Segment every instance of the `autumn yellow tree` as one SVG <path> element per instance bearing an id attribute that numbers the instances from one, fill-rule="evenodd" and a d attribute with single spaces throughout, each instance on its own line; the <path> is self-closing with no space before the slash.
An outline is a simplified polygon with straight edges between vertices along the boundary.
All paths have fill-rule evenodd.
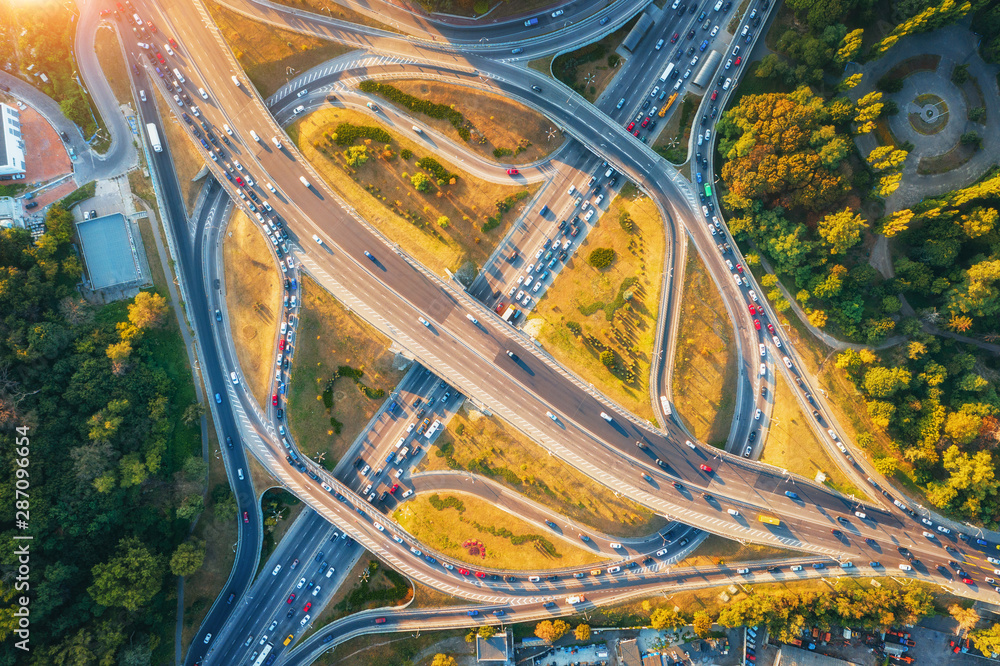
<path id="1" fill-rule="evenodd" d="M 168 306 L 165 298 L 159 294 L 144 291 L 137 294 L 132 304 L 128 305 L 128 317 L 130 322 L 140 330 L 157 327 L 161 324 L 168 310 Z"/>
<path id="2" fill-rule="evenodd" d="M 589 625 L 585 624 L 578 624 L 574 631 L 574 636 L 576 640 L 583 641 L 589 640 L 591 635 L 591 629 Z"/>
<path id="3" fill-rule="evenodd" d="M 854 58 L 861 48 L 862 44 L 864 30 L 860 28 L 847 33 L 841 41 L 837 52 L 834 58 L 835 62 L 842 64 L 849 62 Z"/>
<path id="4" fill-rule="evenodd" d="M 569 632 L 570 628 L 569 624 L 562 620 L 557 620 L 553 621 L 545 620 L 536 624 L 535 633 L 536 637 L 540 638 L 548 642 L 554 642 Z"/>
<path id="5" fill-rule="evenodd" d="M 881 171 L 898 169 L 903 163 L 908 155 L 907 151 L 896 149 L 892 146 L 878 146 L 868 155 L 867 160 L 873 169 Z"/>
<path id="6" fill-rule="evenodd" d="M 898 173 L 890 173 L 880 177 L 876 192 L 881 197 L 888 197 L 897 190 L 901 182 L 902 174 Z"/>
<path id="7" fill-rule="evenodd" d="M 961 217 L 961 226 L 964 232 L 971 238 L 976 238 L 985 235 L 995 228 L 998 217 L 998 211 L 993 208 L 978 207 Z"/>
<path id="8" fill-rule="evenodd" d="M 885 236 L 890 238 L 908 229 L 910 223 L 914 216 L 913 210 L 908 209 L 904 209 L 895 212 L 883 220 L 879 228 L 879 232 Z"/>
<path id="9" fill-rule="evenodd" d="M 854 212 L 848 208 L 844 210 L 826 215 L 819 224 L 817 230 L 819 234 L 830 248 L 830 254 L 842 254 L 855 245 L 860 241 L 862 231 L 868 226 L 859 213 Z"/>

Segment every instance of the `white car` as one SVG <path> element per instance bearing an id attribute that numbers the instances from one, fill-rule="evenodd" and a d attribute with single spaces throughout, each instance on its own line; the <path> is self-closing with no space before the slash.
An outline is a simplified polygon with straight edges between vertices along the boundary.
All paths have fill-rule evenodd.
<path id="1" fill-rule="evenodd" d="M 516 301 L 520 301 L 524 296 L 524 291 L 522 290 L 518 290 L 516 294 L 515 299 Z"/>
<path id="2" fill-rule="evenodd" d="M 199 86 L 198 91 L 201 97 L 206 100 L 210 98 L 204 88 L 200 87 Z"/>
<path id="3" fill-rule="evenodd" d="M 232 371 L 230 375 L 232 383 L 235 385 L 239 385 L 239 379 L 236 372 Z"/>
<path id="4" fill-rule="evenodd" d="M 592 218 L 594 215 L 595 210 L 592 207 L 587 213 L 584 218 L 585 221 L 589 222 Z"/>
<path id="5" fill-rule="evenodd" d="M 139 92 L 140 98 L 143 102 L 147 101 L 147 98 L 144 89 L 140 89 Z"/>
<path id="6" fill-rule="evenodd" d="M 304 586 L 306 582 L 306 578 L 304 577 L 300 579 L 296 585 L 296 589 L 300 589 Z"/>
<path id="7" fill-rule="evenodd" d="M 321 590 L 321 586 L 317 586 L 315 587 L 314 587 L 312 592 L 312 596 L 318 596 Z"/>
<path id="8" fill-rule="evenodd" d="M 696 450 L 696 445 L 692 442 L 690 440 L 686 440 L 684 444 L 693 450 Z"/>
<path id="9" fill-rule="evenodd" d="M 725 69 L 727 70 L 731 68 L 732 64 L 732 60 L 730 59 L 729 61 L 728 59 L 724 68 Z"/>
<path id="10" fill-rule="evenodd" d="M 272 571 L 272 575 L 275 576 L 280 572 L 281 568 L 282 568 L 280 564 L 279 564 L 275 566 L 275 567 Z"/>
<path id="11" fill-rule="evenodd" d="M 780 339 L 776 336 L 772 336 L 772 338 L 776 347 L 781 348 L 782 346 Z"/>
<path id="12" fill-rule="evenodd" d="M 224 131 L 230 136 L 234 136 L 232 129 L 227 125 L 229 124 L 224 124 L 223 127 Z"/>
<path id="13" fill-rule="evenodd" d="M 609 544 L 611 548 L 615 549 L 617 550 L 622 549 L 622 545 L 623 544 L 614 542 Z"/>
<path id="14" fill-rule="evenodd" d="M 374 525 L 380 532 L 384 532 L 385 530 L 384 526 L 377 522 L 375 522 Z"/>
<path id="15" fill-rule="evenodd" d="M 712 29 L 710 33 L 710 37 L 713 37 L 717 35 L 720 29 L 720 25 L 715 25 Z"/>
<path id="16" fill-rule="evenodd" d="M 602 411 L 600 414 L 601 418 L 608 422 L 612 422 L 612 417 L 608 414 L 607 413 Z"/>
<path id="17" fill-rule="evenodd" d="M 790 360 L 786 355 L 782 360 L 788 369 L 792 369 L 792 364 Z"/>
<path id="18" fill-rule="evenodd" d="M 540 281 L 535 283 L 534 287 L 532 289 L 532 293 L 537 293 L 540 289 L 542 286 L 542 281 L 541 283 Z"/>
<path id="19" fill-rule="evenodd" d="M 760 420 L 762 413 L 760 409 L 759 408 L 755 410 L 754 420 Z"/>
<path id="20" fill-rule="evenodd" d="M 760 342 L 759 347 L 760 355 L 762 358 L 766 356 L 766 348 L 764 344 Z"/>
<path id="21" fill-rule="evenodd" d="M 759 373 L 761 377 L 762 377 L 766 375 L 766 366 L 765 362 L 760 364 Z"/>
<path id="22" fill-rule="evenodd" d="M 212 633 L 207 633 L 203 641 L 204 644 L 208 644 L 211 641 L 212 637 Z"/>
<path id="23" fill-rule="evenodd" d="M 564 14 L 564 10 L 561 9 L 551 13 L 551 18 L 556 18 Z"/>
<path id="24" fill-rule="evenodd" d="M 276 193 L 276 190 L 272 184 L 268 182 L 265 182 L 265 185 L 269 191 L 270 190 L 272 193 Z"/>
<path id="25" fill-rule="evenodd" d="M 758 298 L 754 290 L 749 290 L 748 294 L 755 303 L 758 302 Z"/>
<path id="26" fill-rule="evenodd" d="M 470 314 L 467 314 L 466 316 L 468 320 L 472 322 L 473 324 L 478 325 L 478 320 Z"/>
<path id="27" fill-rule="evenodd" d="M 523 277 L 519 278 L 518 284 L 523 284 L 524 288 L 530 286 L 534 279 L 534 275 L 529 275 L 525 278 Z"/>

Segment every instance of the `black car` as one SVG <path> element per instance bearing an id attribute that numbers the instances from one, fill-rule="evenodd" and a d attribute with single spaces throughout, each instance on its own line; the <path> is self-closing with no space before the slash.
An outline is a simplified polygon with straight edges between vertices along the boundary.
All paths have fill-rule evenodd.
<path id="1" fill-rule="evenodd" d="M 693 29 L 689 31 L 687 35 L 687 39 L 693 39 L 695 35 L 695 30 Z"/>
<path id="2" fill-rule="evenodd" d="M 757 431 L 751 431 L 748 437 L 748 441 L 752 442 L 756 439 L 757 433 Z"/>
<path id="3" fill-rule="evenodd" d="M 535 85 L 533 85 L 531 86 L 532 90 L 533 90 L 537 92 L 542 92 L 542 90 L 539 86 Z"/>
<path id="4" fill-rule="evenodd" d="M 283 409 L 280 408 L 276 410 L 276 418 L 280 420 L 281 419 L 283 418 Z"/>

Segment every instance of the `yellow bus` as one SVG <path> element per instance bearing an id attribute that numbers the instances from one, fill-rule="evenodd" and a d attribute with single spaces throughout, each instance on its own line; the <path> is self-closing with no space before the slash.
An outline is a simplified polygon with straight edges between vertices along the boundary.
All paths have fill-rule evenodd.
<path id="1" fill-rule="evenodd" d="M 780 525 L 781 521 L 774 517 L 763 514 L 759 514 L 757 519 L 761 522 L 773 525 Z"/>

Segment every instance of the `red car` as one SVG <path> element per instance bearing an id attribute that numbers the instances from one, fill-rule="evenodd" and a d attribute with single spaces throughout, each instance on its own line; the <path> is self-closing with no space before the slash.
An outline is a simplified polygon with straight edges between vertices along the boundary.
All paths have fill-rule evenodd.
<path id="1" fill-rule="evenodd" d="M 398 491 L 399 487 L 399 485 L 394 483 L 391 488 L 389 492 L 393 494 Z"/>
<path id="2" fill-rule="evenodd" d="M 178 46 L 177 42 L 172 38 L 169 38 L 168 40 L 171 46 L 176 49 Z"/>
<path id="3" fill-rule="evenodd" d="M 672 44 L 676 43 L 679 38 L 679 33 L 675 32 L 671 38 L 670 41 L 671 45 Z"/>
<path id="4" fill-rule="evenodd" d="M 748 304 L 748 309 L 750 314 L 752 315 L 756 315 L 756 308 L 754 304 Z"/>
<path id="5" fill-rule="evenodd" d="M 718 90 L 716 89 L 714 89 L 710 99 L 714 102 L 717 98 L 718 94 Z"/>
<path id="6" fill-rule="evenodd" d="M 759 320 L 755 319 L 753 321 L 756 330 L 761 330 L 761 324 Z"/>
<path id="7" fill-rule="evenodd" d="M 626 129 L 627 129 L 627 131 L 631 132 L 634 130 L 635 124 L 634 122 L 630 122 Z"/>
<path id="8" fill-rule="evenodd" d="M 272 397 L 272 404 L 273 406 L 277 406 L 278 404 L 278 395 L 276 394 L 275 393 Z"/>
<path id="9" fill-rule="evenodd" d="M 633 133 L 634 136 L 638 138 L 640 135 L 640 130 L 638 129 L 636 129 Z"/>
<path id="10" fill-rule="evenodd" d="M 293 602 L 296 597 L 296 594 L 294 593 L 293 592 L 287 600 L 287 603 L 290 604 Z"/>
<path id="11" fill-rule="evenodd" d="M 241 177 L 237 176 L 235 178 L 236 182 L 239 186 L 243 186 L 244 184 L 244 182 Z"/>
<path id="12" fill-rule="evenodd" d="M 742 57 L 740 56 L 738 56 L 735 60 L 733 64 L 735 65 L 733 66 L 739 66 L 741 63 Z"/>
<path id="13" fill-rule="evenodd" d="M 483 579 L 486 577 L 486 574 L 482 572 L 475 572 L 475 576 L 478 578 Z"/>
<path id="14" fill-rule="evenodd" d="M 249 523 L 248 512 L 244 511 L 243 514 L 243 519 L 244 523 Z"/>
<path id="15" fill-rule="evenodd" d="M 152 33 L 156 33 L 157 32 L 157 28 L 155 26 L 152 22 L 147 20 L 147 25 Z"/>
<path id="16" fill-rule="evenodd" d="M 386 622 L 386 618 L 384 617 L 380 617 L 375 619 L 375 623 L 378 624 L 382 624 Z"/>
<path id="17" fill-rule="evenodd" d="M 498 314 L 502 314 L 505 310 L 506 309 L 506 305 L 504 302 L 500 302 L 495 309 Z"/>
<path id="18" fill-rule="evenodd" d="M 742 273 L 743 271 L 741 264 L 736 264 L 736 267 L 737 271 Z"/>
<path id="19" fill-rule="evenodd" d="M 709 466 L 701 463 L 700 468 L 701 470 L 710 473 L 714 470 Z"/>
<path id="20" fill-rule="evenodd" d="M 972 579 L 965 577 L 961 579 L 963 583 L 970 585 L 974 584 L 973 583 Z"/>
<path id="21" fill-rule="evenodd" d="M 506 170 L 507 175 L 517 175 L 519 174 L 519 170 L 515 168 L 510 168 Z"/>
<path id="22" fill-rule="evenodd" d="M 309 602 L 303 607 L 303 611 L 306 612 L 308 612 L 311 608 L 312 604 L 313 603 Z"/>
<path id="23" fill-rule="evenodd" d="M 650 118 L 649 120 L 648 116 L 647 118 L 644 118 L 641 124 L 642 129 L 643 128 L 645 128 L 648 126 Z"/>
<path id="24" fill-rule="evenodd" d="M 283 338 L 279 340 L 279 350 L 284 351 L 286 342 L 284 338 Z"/>
<path id="25" fill-rule="evenodd" d="M 775 330 L 772 324 L 768 323 L 767 326 L 768 331 L 773 335 L 775 334 Z"/>
<path id="26" fill-rule="evenodd" d="M 460 574 L 465 575 L 470 575 L 471 572 L 468 569 L 460 568 L 458 570 Z"/>

